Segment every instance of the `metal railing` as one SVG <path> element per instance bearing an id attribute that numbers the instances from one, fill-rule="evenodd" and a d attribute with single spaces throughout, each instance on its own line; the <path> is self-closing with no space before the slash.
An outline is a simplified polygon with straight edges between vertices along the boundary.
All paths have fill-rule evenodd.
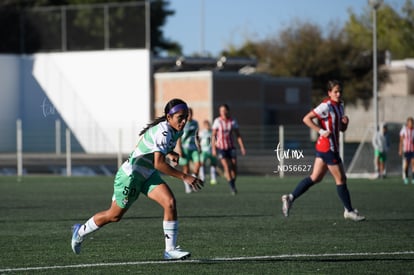
<path id="1" fill-rule="evenodd" d="M 122 146 L 119 146 L 119 152 L 103 154 L 88 154 L 80 149 L 75 137 L 68 128 L 61 127 L 58 122 L 55 129 L 48 129 L 56 136 L 54 144 L 49 144 L 49 150 L 43 151 L 29 150 L 28 145 L 37 142 L 39 148 L 44 148 L 44 139 L 30 131 L 25 131 L 20 121 L 16 122 L 16 145 L 6 151 L 0 152 L 0 174 L 23 174 L 44 173 L 68 175 L 73 171 L 72 166 L 82 166 L 85 172 L 85 167 L 98 167 L 104 174 L 115 173 L 120 164 L 129 155 L 121 151 Z M 313 165 L 315 154 L 315 138 L 307 128 L 300 125 L 292 126 L 288 125 L 284 126 L 277 125 L 265 126 L 241 125 L 240 131 L 242 135 L 247 152 L 246 156 L 241 156 L 238 151 L 239 174 L 250 174 L 271 175 L 279 177 L 310 174 Z M 350 143 L 343 142 L 342 147 L 344 147 L 342 158 L 348 173 L 360 173 L 359 169 L 351 172 L 347 168 L 354 167 L 355 158 L 359 159 L 357 166 L 370 175 L 376 175 L 373 166 L 374 156 L 372 146 L 368 138 L 360 142 Z M 401 170 L 401 159 L 396 151 L 398 146 L 394 143 L 391 147 L 389 153 L 389 160 L 387 164 L 387 171 L 391 174 L 398 174 Z M 358 149 L 362 145 L 367 151 L 361 154 Z M 97 141 L 95 137 L 90 136 L 91 142 Z"/>

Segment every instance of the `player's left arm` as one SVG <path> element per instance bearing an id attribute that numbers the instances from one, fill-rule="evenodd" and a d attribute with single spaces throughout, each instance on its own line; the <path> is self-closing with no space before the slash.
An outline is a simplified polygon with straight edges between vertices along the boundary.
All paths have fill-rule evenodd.
<path id="1" fill-rule="evenodd" d="M 345 130 L 346 132 L 349 123 L 349 119 L 348 116 L 343 116 L 341 119 L 340 131 L 344 132 Z"/>
<path id="2" fill-rule="evenodd" d="M 242 155 L 246 155 L 246 151 L 244 145 L 243 140 L 241 136 L 240 132 L 238 128 L 237 128 L 233 129 L 233 130 L 236 136 Z"/>
<path id="3" fill-rule="evenodd" d="M 161 173 L 175 177 L 182 180 L 186 183 L 190 185 L 194 190 L 199 190 L 201 189 L 203 185 L 203 181 L 202 181 L 196 177 L 188 174 L 183 173 L 183 172 L 172 167 L 166 160 L 166 155 L 159 151 L 155 151 L 157 152 L 154 152 L 154 168 L 161 172 Z M 167 157 L 175 157 L 170 152 Z M 178 157 L 177 160 L 178 162 Z"/>

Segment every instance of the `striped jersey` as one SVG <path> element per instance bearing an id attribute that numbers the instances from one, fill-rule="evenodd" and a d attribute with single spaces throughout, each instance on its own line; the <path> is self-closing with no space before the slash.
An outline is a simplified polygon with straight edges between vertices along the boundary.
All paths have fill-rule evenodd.
<path id="1" fill-rule="evenodd" d="M 189 150 L 198 150 L 197 143 L 197 138 L 199 126 L 197 121 L 195 120 L 190 120 L 192 121 L 187 121 L 183 130 L 183 134 L 181 138 L 181 147 Z"/>
<path id="2" fill-rule="evenodd" d="M 330 146 L 330 150 L 334 152 L 339 152 L 339 135 L 341 123 L 341 120 L 344 115 L 344 109 L 342 104 L 331 100 L 328 98 L 321 102 L 317 107 L 313 109 L 313 113 L 318 117 L 319 124 L 322 129 L 330 131 L 332 133 L 329 137 Z"/>
<path id="3" fill-rule="evenodd" d="M 403 139 L 403 152 L 414 152 L 414 128 L 409 128 L 405 125 L 404 125 L 401 130 L 400 133 L 400 137 L 404 138 Z"/>
<path id="4" fill-rule="evenodd" d="M 238 129 L 239 127 L 237 122 L 235 119 L 231 118 L 224 119 L 220 117 L 217 117 L 214 121 L 212 127 L 213 130 L 216 130 L 216 145 L 215 143 L 216 148 L 220 149 L 221 150 L 226 150 L 233 149 L 235 148 L 233 138 L 233 134 L 232 130 L 234 129 Z"/>
<path id="5" fill-rule="evenodd" d="M 160 152 L 165 155 L 174 150 L 177 141 L 181 136 L 183 132 L 182 131 L 178 132 L 169 125 L 167 121 L 163 121 L 147 130 L 139 139 L 136 147 L 127 160 L 122 164 L 121 168 L 127 175 L 131 175 L 134 171 L 140 174 L 145 178 L 149 178 L 156 170 L 154 167 L 154 152 Z"/>

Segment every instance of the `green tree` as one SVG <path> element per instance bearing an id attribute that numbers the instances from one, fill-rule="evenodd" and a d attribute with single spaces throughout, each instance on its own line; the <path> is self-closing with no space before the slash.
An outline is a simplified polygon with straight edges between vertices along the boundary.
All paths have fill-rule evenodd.
<path id="1" fill-rule="evenodd" d="M 301 22 L 296 21 L 292 26 L 282 30 L 279 34 L 274 37 L 268 38 L 258 42 L 246 41 L 244 45 L 238 49 L 233 47 L 228 51 L 223 53 L 232 56 L 238 56 L 243 55 L 258 58 L 258 72 L 269 74 L 274 76 L 293 77 L 308 77 L 312 79 L 313 85 L 313 91 L 312 96 L 314 103 L 319 102 L 322 96 L 326 96 L 326 84 L 328 80 L 333 79 L 341 80 L 344 84 L 345 88 L 344 98 L 347 103 L 355 103 L 359 98 L 368 106 L 372 93 L 371 87 L 372 85 L 372 58 L 369 52 L 354 45 L 346 39 L 345 35 L 341 30 L 334 26 L 324 35 L 320 27 L 314 24 Z"/>
<path id="2" fill-rule="evenodd" d="M 384 4 L 377 9 L 377 28 L 378 50 L 383 53 L 387 50 L 390 51 L 394 59 L 400 59 L 414 56 L 414 31 L 414 6 L 412 0 L 406 0 L 400 12 L 396 11 L 393 7 L 387 4 Z M 372 49 L 372 10 L 368 5 L 363 13 L 358 15 L 351 11 L 350 12 L 350 17 L 344 28 L 348 40 L 353 42 L 356 47 L 368 49 Z"/>
<path id="3" fill-rule="evenodd" d="M 272 37 L 259 41 L 248 40 L 240 47 L 231 46 L 223 54 L 230 56 L 247 56 L 256 58 L 258 62 L 258 71 L 276 76 L 299 77 L 307 77 L 312 78 L 313 86 L 313 92 L 312 96 L 315 103 L 319 101 L 321 96 L 326 94 L 325 84 L 328 79 L 337 78 L 344 83 L 344 97 L 347 103 L 356 103 L 359 99 L 367 106 L 371 103 L 372 93 L 372 9 L 368 4 L 360 15 L 350 11 L 348 20 L 342 28 L 336 26 L 328 27 L 328 32 L 323 32 L 319 26 L 309 23 L 297 21 L 293 21 L 290 27 L 284 29 Z M 394 59 L 400 59 L 414 56 L 414 6 L 412 0 L 406 0 L 401 11 L 396 11 L 392 6 L 385 4 L 380 7 L 377 12 L 377 31 L 379 59 L 379 67 L 384 61 L 384 54 L 386 50 L 390 51 Z M 388 79 L 388 71 L 379 69 L 379 85 L 384 84 Z"/>

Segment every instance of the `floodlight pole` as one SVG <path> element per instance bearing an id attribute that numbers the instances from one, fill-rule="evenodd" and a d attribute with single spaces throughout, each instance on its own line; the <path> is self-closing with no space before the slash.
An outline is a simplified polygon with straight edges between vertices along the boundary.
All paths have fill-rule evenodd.
<path id="1" fill-rule="evenodd" d="M 378 99 L 378 79 L 377 74 L 378 76 L 377 69 L 377 16 L 377 12 L 378 8 L 382 5 L 383 0 L 368 0 L 369 3 L 372 8 L 373 16 L 373 97 L 374 119 L 374 132 L 379 131 L 379 122 Z"/>

